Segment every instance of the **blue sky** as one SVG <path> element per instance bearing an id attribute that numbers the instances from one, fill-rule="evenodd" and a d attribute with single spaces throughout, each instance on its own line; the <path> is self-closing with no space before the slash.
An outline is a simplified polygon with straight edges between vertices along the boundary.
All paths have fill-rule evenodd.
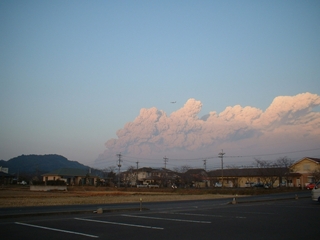
<path id="1" fill-rule="evenodd" d="M 22 154 L 46 154 L 55 153 L 88 165 L 92 164 L 105 149 L 104 145 L 109 139 L 117 138 L 116 132 L 129 122 L 133 122 L 143 108 L 148 109 L 154 107 L 169 115 L 181 108 L 191 97 L 202 102 L 200 117 L 213 111 L 220 113 L 230 106 L 251 106 L 265 111 L 276 96 L 292 96 L 307 92 L 320 95 L 320 1 L 0 1 L 0 112 L 0 159 L 8 160 Z M 177 100 L 176 104 L 169 103 Z"/>

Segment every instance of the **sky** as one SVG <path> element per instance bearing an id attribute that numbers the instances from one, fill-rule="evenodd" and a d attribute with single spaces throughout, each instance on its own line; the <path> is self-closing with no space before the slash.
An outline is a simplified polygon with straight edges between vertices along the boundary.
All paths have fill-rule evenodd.
<path id="1" fill-rule="evenodd" d="M 117 154 L 122 153 L 121 164 L 123 169 L 133 166 L 165 167 L 164 157 L 169 158 L 166 167 L 175 168 L 185 165 L 202 168 L 214 169 L 221 167 L 218 154 L 224 149 L 224 165 L 252 165 L 254 159 L 271 160 L 286 156 L 294 160 L 307 156 L 320 158 L 320 1 L 315 1 L 165 1 L 98 1 L 27 1 L 5 0 L 0 3 L 0 159 L 7 160 L 25 154 L 57 154 L 89 166 L 101 169 L 118 165 Z"/>

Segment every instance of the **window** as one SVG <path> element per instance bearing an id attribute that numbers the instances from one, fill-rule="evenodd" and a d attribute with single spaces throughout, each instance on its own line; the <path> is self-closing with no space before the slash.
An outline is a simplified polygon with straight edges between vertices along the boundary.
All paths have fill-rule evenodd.
<path id="1" fill-rule="evenodd" d="M 308 184 L 309 183 L 313 183 L 314 181 L 314 177 L 312 176 L 308 176 L 307 179 Z"/>
<path id="2" fill-rule="evenodd" d="M 304 170 L 310 170 L 310 165 L 308 164 L 304 164 L 303 167 Z"/>

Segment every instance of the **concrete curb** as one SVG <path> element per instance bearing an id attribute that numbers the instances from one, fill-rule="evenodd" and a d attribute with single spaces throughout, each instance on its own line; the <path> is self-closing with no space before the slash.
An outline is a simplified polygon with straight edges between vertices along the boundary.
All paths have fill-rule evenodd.
<path id="1" fill-rule="evenodd" d="M 242 198 L 233 198 L 232 201 L 228 202 L 228 204 L 239 204 L 246 203 L 263 202 L 277 201 L 292 200 L 297 200 L 299 199 L 295 197 L 291 198 L 285 198 L 269 199 L 253 200 L 247 200 L 241 201 L 240 199 Z M 299 198 L 311 198 L 308 196 L 303 196 L 301 197 L 301 196 Z"/>
<path id="2" fill-rule="evenodd" d="M 58 215 L 77 214 L 97 214 L 96 212 L 98 211 L 94 210 L 75 210 L 73 211 L 63 211 L 51 212 L 31 213 L 22 213 L 16 214 L 0 215 L 0 219 L 12 218 L 19 217 L 23 217 L 42 216 L 49 216 Z M 146 211 L 150 209 L 146 208 L 116 208 L 114 209 L 103 209 L 103 213 L 110 212 L 114 212 L 133 211 Z"/>

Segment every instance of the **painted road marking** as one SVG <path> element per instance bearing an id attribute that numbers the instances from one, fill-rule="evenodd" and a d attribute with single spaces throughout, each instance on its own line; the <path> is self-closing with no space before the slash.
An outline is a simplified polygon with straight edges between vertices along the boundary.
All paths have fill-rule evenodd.
<path id="1" fill-rule="evenodd" d="M 157 227 L 142 225 L 131 224 L 115 222 L 105 221 L 89 219 L 78 218 L 74 218 L 74 219 L 84 221 L 95 222 L 107 224 L 120 225 L 134 227 L 144 228 L 153 229 L 162 230 L 165 228 Z"/>
<path id="2" fill-rule="evenodd" d="M 159 212 L 162 213 L 168 214 L 179 215 L 184 215 L 189 216 L 187 215 L 194 216 L 198 216 L 211 217 L 226 218 L 231 218 L 232 216 L 215 215 L 205 214 L 197 214 L 187 213 L 183 213 L 167 212 Z M 238 218 L 243 219 L 247 217 L 244 217 L 240 216 L 236 216 L 233 218 Z"/>
<path id="3" fill-rule="evenodd" d="M 31 227 L 43 229 L 48 230 L 61 232 L 68 233 L 72 234 L 85 236 L 93 238 L 98 238 L 98 236 L 87 234 L 82 233 L 78 232 L 69 231 L 65 230 L 52 228 L 36 225 L 28 224 L 19 222 L 15 222 L 15 224 L 17 224 Z"/>
<path id="4" fill-rule="evenodd" d="M 184 222 L 201 223 L 210 223 L 212 222 L 206 221 L 200 221 L 192 220 L 176 219 L 166 218 L 154 217 L 140 216 L 130 215 L 122 214 L 121 216 L 131 217 L 138 218 L 144 218 L 149 219 L 162 220 L 175 221 Z"/>

